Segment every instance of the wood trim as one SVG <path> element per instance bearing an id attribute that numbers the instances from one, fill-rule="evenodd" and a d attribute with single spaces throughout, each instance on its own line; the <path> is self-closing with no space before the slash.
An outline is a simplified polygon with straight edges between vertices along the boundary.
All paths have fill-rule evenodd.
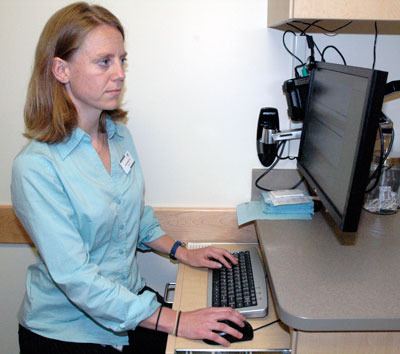
<path id="1" fill-rule="evenodd" d="M 7 205 L 0 205 L 0 243 L 29 244 L 33 244 L 29 236 L 26 232 L 21 224 L 18 220 L 11 206 Z"/>
<path id="2" fill-rule="evenodd" d="M 237 226 L 236 210 L 232 208 L 215 209 L 177 208 L 155 208 L 156 213 L 164 230 L 173 238 L 190 241 L 235 242 L 257 242 L 257 238 L 254 225 L 248 224 L 242 227 Z"/>
<path id="3" fill-rule="evenodd" d="M 214 209 L 198 208 L 155 208 L 156 213 L 164 230 L 175 239 L 191 241 L 235 242 L 258 242 L 253 224 L 238 228 L 235 209 L 231 208 Z M 32 241 L 17 218 L 11 205 L 0 205 L 0 244 L 32 244 Z"/>

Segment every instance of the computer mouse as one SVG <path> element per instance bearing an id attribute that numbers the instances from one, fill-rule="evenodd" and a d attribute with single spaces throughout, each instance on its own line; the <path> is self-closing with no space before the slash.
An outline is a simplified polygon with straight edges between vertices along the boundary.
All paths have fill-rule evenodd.
<path id="1" fill-rule="evenodd" d="M 243 333 L 243 338 L 239 339 L 228 334 L 224 332 L 214 331 L 217 333 L 222 337 L 223 337 L 231 343 L 243 341 L 247 341 L 253 339 L 253 329 L 250 323 L 246 321 L 244 321 L 244 327 L 240 327 L 235 323 L 228 320 L 223 320 L 225 321 L 219 321 L 226 324 L 242 333 Z M 207 344 L 214 345 L 219 345 L 219 343 L 206 339 L 202 340 Z"/>

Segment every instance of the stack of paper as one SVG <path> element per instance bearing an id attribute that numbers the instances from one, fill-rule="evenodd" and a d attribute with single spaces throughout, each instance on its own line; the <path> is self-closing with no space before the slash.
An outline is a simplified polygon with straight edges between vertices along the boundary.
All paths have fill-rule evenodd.
<path id="1" fill-rule="evenodd" d="M 280 190 L 282 191 L 262 192 L 262 200 L 243 203 L 237 206 L 237 217 L 239 226 L 248 222 L 256 220 L 286 220 L 290 219 L 303 220 L 309 220 L 312 218 L 314 211 L 312 199 L 301 190 Z"/>
<path id="2" fill-rule="evenodd" d="M 280 219 L 284 217 L 288 219 L 311 219 L 314 212 L 314 205 L 312 199 L 299 190 L 283 190 L 281 191 L 262 192 L 262 196 L 265 204 L 263 211 L 270 216 L 275 216 Z"/>

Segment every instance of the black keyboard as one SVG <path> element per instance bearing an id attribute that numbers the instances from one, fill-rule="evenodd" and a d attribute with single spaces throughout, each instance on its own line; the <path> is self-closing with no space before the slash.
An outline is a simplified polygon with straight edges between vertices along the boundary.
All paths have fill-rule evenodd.
<path id="1" fill-rule="evenodd" d="M 209 271 L 209 287 L 208 302 L 209 306 L 218 307 L 224 307 L 229 306 L 236 309 L 247 317 L 264 317 L 267 313 L 268 302 L 267 297 L 267 290 L 264 270 L 256 248 L 252 248 L 247 250 L 232 252 L 238 258 L 238 265 L 232 265 L 231 269 L 224 267 Z"/>

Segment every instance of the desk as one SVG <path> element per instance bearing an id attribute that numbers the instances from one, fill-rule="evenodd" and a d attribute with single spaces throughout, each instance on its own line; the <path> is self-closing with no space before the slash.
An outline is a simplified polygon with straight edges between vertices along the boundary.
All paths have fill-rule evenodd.
<path id="1" fill-rule="evenodd" d="M 322 213 L 317 213 L 311 221 L 256 221 L 257 236 L 269 276 L 271 290 L 270 303 L 277 310 L 269 314 L 274 318 L 278 316 L 286 326 L 278 327 L 278 334 L 264 333 L 264 343 L 259 342 L 254 347 L 244 346 L 240 348 L 232 346 L 230 350 L 252 350 L 256 352 L 278 349 L 290 348 L 292 354 L 379 354 L 400 353 L 400 213 L 389 216 L 377 216 L 364 212 L 361 217 L 360 225 L 354 245 L 341 245 Z M 180 266 L 177 282 L 178 285 L 174 307 L 185 309 L 187 299 L 191 298 L 190 309 L 205 306 L 206 296 L 204 290 L 190 288 L 190 283 L 203 284 L 205 272 Z M 190 341 L 170 336 L 167 348 L 167 354 L 195 349 L 194 353 L 222 350 L 204 344 L 200 341 Z M 264 182 L 271 188 L 284 188 L 297 182 L 298 176 L 295 170 L 274 170 Z M 252 199 L 257 198 L 258 191 L 252 191 Z M 279 338 L 280 347 L 276 346 L 275 335 Z"/>
<path id="2" fill-rule="evenodd" d="M 288 221 L 284 222 L 270 221 L 257 221 L 256 226 L 261 247 L 264 251 L 269 276 L 276 299 L 276 304 L 280 318 L 289 326 L 308 331 L 400 331 L 400 215 L 381 216 L 377 217 L 368 213 L 363 214 L 355 245 L 341 245 L 320 213 L 316 213 L 312 221 Z"/>
<path id="3" fill-rule="evenodd" d="M 293 353 L 338 353 L 364 354 L 369 353 L 399 353 L 400 343 L 400 214 L 383 216 L 378 216 L 363 211 L 354 245 L 341 245 L 323 213 L 316 213 L 312 221 L 256 221 L 256 229 L 260 245 L 263 252 L 278 316 L 291 329 Z M 282 176 L 274 176 L 274 181 L 282 181 L 286 171 L 275 171 Z M 253 199 L 257 192 L 253 190 Z"/>
<path id="4" fill-rule="evenodd" d="M 257 221 L 256 226 L 260 242 L 267 264 L 267 268 L 278 315 L 280 319 L 292 329 L 293 350 L 297 353 L 398 353 L 400 346 L 400 266 L 400 236 L 399 231 L 400 215 L 375 217 L 370 214 L 362 214 L 361 225 L 355 246 L 346 246 L 340 245 L 321 214 L 316 214 L 312 221 L 305 222 L 297 221 L 278 222 L 274 221 Z"/>

